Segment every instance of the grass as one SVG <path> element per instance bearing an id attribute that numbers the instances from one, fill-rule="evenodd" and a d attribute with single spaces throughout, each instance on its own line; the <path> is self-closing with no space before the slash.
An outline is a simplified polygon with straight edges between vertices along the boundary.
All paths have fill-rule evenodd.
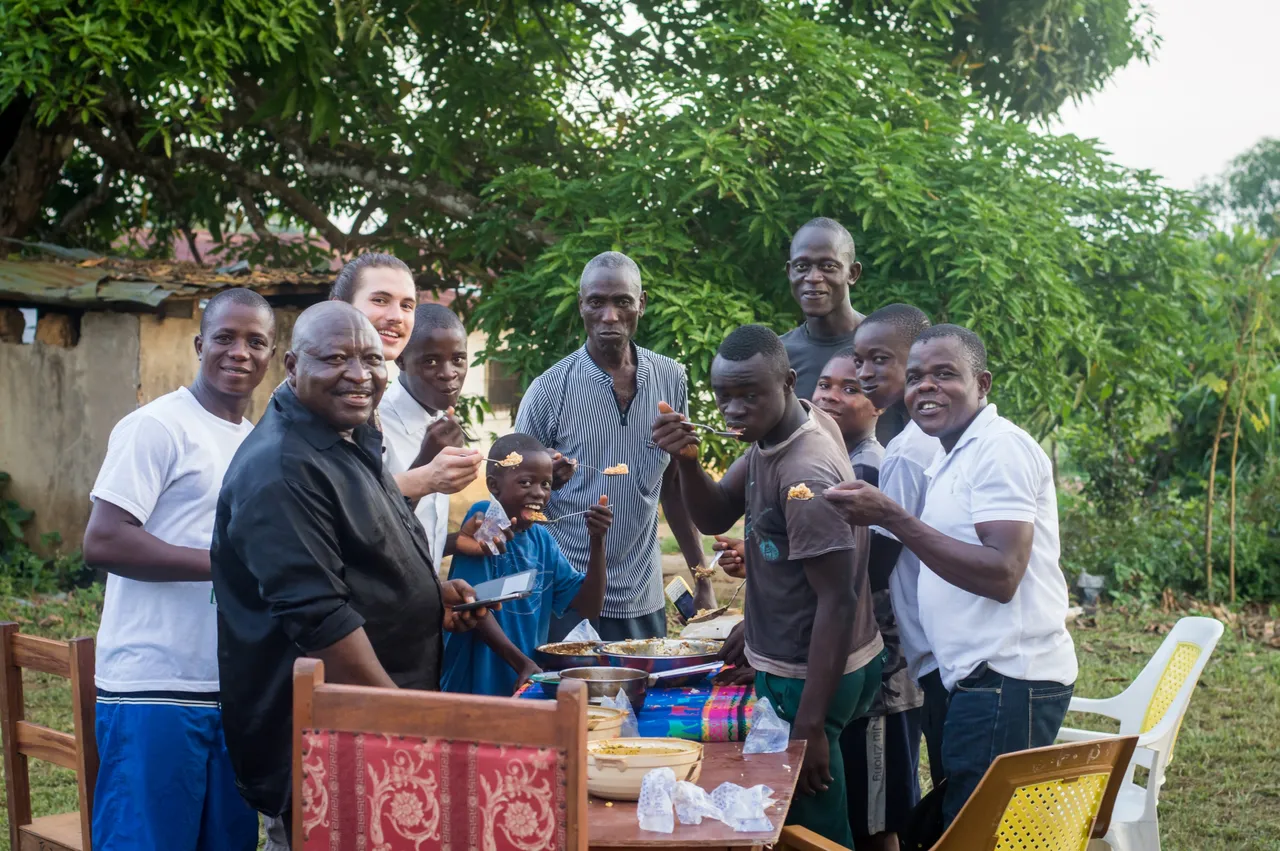
<path id="1" fill-rule="evenodd" d="M 1280 686 L 1280 651 L 1242 638 L 1229 628 L 1203 675 L 1179 737 L 1176 754 L 1161 795 L 1160 820 L 1164 848 L 1173 850 L 1280 849 Z M 1073 626 L 1081 672 L 1076 694 L 1098 698 L 1119 692 L 1135 676 L 1161 642 L 1164 632 L 1180 615 L 1155 612 L 1129 613 L 1104 609 L 1096 619 Z M 12 598 L 0 598 L 0 620 L 23 620 L 22 631 L 61 639 L 95 633 L 102 600 L 100 586 L 59 598 L 41 598 L 24 603 Z M 30 720 L 69 731 L 69 687 L 64 680 L 27 673 L 23 676 Z M 34 813 L 41 815 L 70 810 L 77 805 L 72 772 L 34 761 L 30 762 Z M 1069 725 L 1108 730 L 1097 717 L 1071 715 Z M 0 851 L 8 848 L 7 813 L 0 817 Z"/>

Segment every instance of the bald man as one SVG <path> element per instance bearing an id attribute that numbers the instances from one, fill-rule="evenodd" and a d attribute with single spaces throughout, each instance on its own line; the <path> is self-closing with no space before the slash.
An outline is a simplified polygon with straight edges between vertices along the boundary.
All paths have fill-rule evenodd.
<path id="1" fill-rule="evenodd" d="M 211 553 L 212 575 L 218 610 L 218 656 L 227 744 L 242 794 L 251 805 L 268 816 L 287 816 L 290 806 L 291 672 L 295 660 L 305 654 L 325 661 L 328 682 L 438 690 L 443 629 L 466 630 L 477 623 L 477 615 L 453 612 L 451 607 L 475 597 L 467 583 L 438 581 L 426 535 L 382 462 L 382 436 L 369 422 L 388 382 L 382 342 L 370 321 L 351 305 L 330 300 L 307 309 L 298 319 L 285 360 L 287 382 L 275 393 L 264 417 L 230 463 L 219 498 Z"/>

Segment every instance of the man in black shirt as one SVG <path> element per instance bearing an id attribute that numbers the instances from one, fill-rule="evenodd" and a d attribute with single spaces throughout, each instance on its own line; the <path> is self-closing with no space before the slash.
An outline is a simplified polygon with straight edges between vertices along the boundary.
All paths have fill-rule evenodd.
<path id="1" fill-rule="evenodd" d="M 285 362 L 289 380 L 276 391 L 262 420 L 241 446 L 226 474 L 218 502 L 211 557 L 213 583 L 218 609 L 218 656 L 227 744 L 241 793 L 252 806 L 271 816 L 289 811 L 291 747 L 291 673 L 295 659 L 305 655 L 324 660 L 329 682 L 437 690 L 444 629 L 469 629 L 483 613 L 454 613 L 450 607 L 475 598 L 473 590 L 463 581 L 439 582 L 423 529 L 382 463 L 382 435 L 368 423 L 388 380 L 380 340 L 370 321 L 348 304 L 330 301 L 309 308 L 298 318 Z"/>

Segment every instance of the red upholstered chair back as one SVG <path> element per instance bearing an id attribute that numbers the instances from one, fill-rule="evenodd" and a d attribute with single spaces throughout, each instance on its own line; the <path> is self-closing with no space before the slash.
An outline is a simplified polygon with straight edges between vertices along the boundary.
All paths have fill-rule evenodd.
<path id="1" fill-rule="evenodd" d="M 489 851 L 552 851 L 587 848 L 585 778 L 586 692 L 578 682 L 562 688 L 555 703 L 324 684 L 322 664 L 315 659 L 298 660 L 294 674 L 293 846 L 304 851 L 434 851 L 438 849 L 485 849 Z"/>

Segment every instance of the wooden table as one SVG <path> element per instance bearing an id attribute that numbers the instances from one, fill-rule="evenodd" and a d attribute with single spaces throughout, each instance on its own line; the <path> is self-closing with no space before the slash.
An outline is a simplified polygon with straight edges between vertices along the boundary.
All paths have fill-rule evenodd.
<path id="1" fill-rule="evenodd" d="M 806 745 L 804 741 L 793 740 L 784 753 L 742 755 L 742 743 L 711 743 L 705 745 L 703 767 L 697 785 L 710 792 L 724 782 L 732 782 L 747 788 L 763 783 L 774 790 L 773 805 L 765 811 L 774 827 L 770 832 L 739 833 L 721 822 L 704 819 L 700 825 L 683 825 L 676 819 L 674 832 L 670 834 L 639 830 L 636 802 L 608 802 L 591 796 L 588 803 L 589 848 L 705 848 L 724 849 L 758 847 L 777 843 L 795 788 Z"/>

